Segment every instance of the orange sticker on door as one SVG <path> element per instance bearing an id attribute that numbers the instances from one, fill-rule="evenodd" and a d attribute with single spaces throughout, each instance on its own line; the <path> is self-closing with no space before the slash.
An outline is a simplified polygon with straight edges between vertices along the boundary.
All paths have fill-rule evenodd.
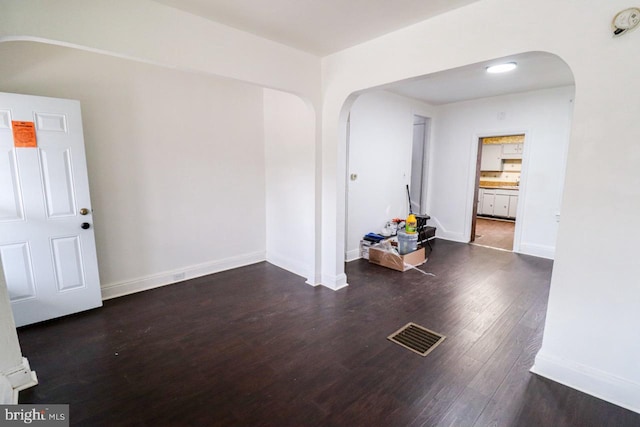
<path id="1" fill-rule="evenodd" d="M 36 134 L 35 129 L 34 122 L 17 121 L 12 121 L 12 125 L 14 141 L 14 146 L 17 148 L 33 148 L 37 147 Z"/>

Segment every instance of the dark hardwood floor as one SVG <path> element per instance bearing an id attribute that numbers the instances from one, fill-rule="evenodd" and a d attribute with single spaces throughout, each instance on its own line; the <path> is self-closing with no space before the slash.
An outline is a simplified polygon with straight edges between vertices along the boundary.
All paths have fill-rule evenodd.
<path id="1" fill-rule="evenodd" d="M 71 425 L 102 426 L 213 426 L 217 425 L 278 426 L 639 426 L 640 415 L 528 373 L 541 343 L 552 263 L 547 260 L 438 240 L 424 270 L 437 274 L 434 278 L 412 271 L 401 273 L 359 260 L 346 265 L 350 286 L 337 292 L 305 285 L 303 279 L 271 265 L 262 263 L 108 301 L 101 309 L 19 329 L 22 348 L 39 377 L 40 385 L 20 393 L 20 403 L 70 403 Z M 386 337 L 410 321 L 446 335 L 446 340 L 425 358 L 388 341 Z"/>

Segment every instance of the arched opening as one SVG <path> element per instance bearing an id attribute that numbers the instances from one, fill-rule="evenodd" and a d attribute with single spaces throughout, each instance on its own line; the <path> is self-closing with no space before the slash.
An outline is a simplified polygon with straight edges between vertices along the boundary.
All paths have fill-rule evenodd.
<path id="1" fill-rule="evenodd" d="M 391 204 L 391 192 L 378 192 L 379 200 L 369 198 L 369 212 L 375 209 L 391 218 L 405 215 L 408 209 L 404 184 L 410 184 L 411 170 L 409 148 L 410 129 L 415 115 L 430 117 L 433 124 L 424 184 L 427 189 L 425 207 L 440 238 L 466 243 L 471 240 L 472 225 L 475 217 L 480 167 L 478 162 L 480 137 L 495 135 L 526 134 L 525 153 L 518 155 L 518 170 L 507 174 L 496 172 L 495 182 L 500 183 L 500 176 L 507 175 L 504 182 L 513 178 L 511 191 L 517 194 L 515 241 L 513 251 L 553 259 L 563 190 L 565 168 L 573 106 L 574 81 L 572 71 L 559 57 L 545 52 L 531 52 L 482 62 L 361 91 L 342 108 L 350 114 L 349 139 L 342 146 L 346 152 L 345 200 L 349 203 L 353 186 L 367 187 L 366 177 L 356 170 L 364 165 L 379 165 L 375 177 L 379 182 L 405 180 L 395 184 L 394 192 L 405 199 Z M 379 214 L 356 217 L 347 205 L 346 228 L 346 259 L 355 259 L 355 237 L 352 230 L 365 224 L 367 231 L 379 232 L 384 224 Z M 517 62 L 521 65 L 513 74 L 501 76 L 486 76 L 486 66 L 501 62 Z M 383 159 L 374 147 L 365 148 L 374 141 L 386 142 L 387 157 Z M 372 182 L 364 192 L 373 195 L 379 183 Z M 401 167 L 389 160 L 389 156 L 402 156 Z M 394 164 L 386 169 L 384 164 Z M 403 149 L 393 150 L 394 145 Z M 353 158 L 358 155 L 368 158 Z"/>

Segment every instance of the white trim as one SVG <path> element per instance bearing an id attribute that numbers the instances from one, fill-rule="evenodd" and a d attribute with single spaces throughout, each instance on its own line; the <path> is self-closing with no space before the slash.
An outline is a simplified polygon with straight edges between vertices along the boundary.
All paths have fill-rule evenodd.
<path id="1" fill-rule="evenodd" d="M 640 384 L 616 376 L 611 374 L 579 363 L 543 354 L 541 350 L 536 356 L 534 365 L 530 370 L 531 372 L 611 403 L 635 412 L 640 413 Z"/>
<path id="2" fill-rule="evenodd" d="M 513 129 L 508 128 L 494 131 L 479 131 L 475 133 L 470 143 L 469 169 L 470 173 L 467 183 L 467 200 L 465 206 L 465 222 L 463 235 L 464 239 L 459 241 L 470 242 L 474 208 L 473 203 L 478 190 L 476 181 L 478 156 L 481 155 L 481 146 L 480 139 L 488 137 L 495 137 L 524 134 L 525 138 L 523 148 L 522 161 L 516 218 L 517 218 L 514 233 L 514 244 L 513 248 L 516 253 L 520 251 L 520 242 L 522 233 L 523 207 L 526 196 L 526 186 L 529 158 L 529 150 L 527 147 L 531 144 L 532 132 L 523 128 Z"/>
<path id="3" fill-rule="evenodd" d="M 316 287 L 320 285 L 321 283 L 321 276 L 318 274 L 313 273 L 311 277 L 309 277 L 305 283 L 311 286 Z"/>
<path id="4" fill-rule="evenodd" d="M 512 253 L 513 251 L 506 249 L 490 246 L 479 244 L 474 242 L 470 242 L 469 244 L 475 246 L 491 249 L 499 251 L 507 252 Z"/>
<path id="5" fill-rule="evenodd" d="M 336 291 L 343 288 L 348 286 L 346 274 L 343 273 L 337 276 L 322 275 L 322 280 L 320 284 L 321 285 L 330 289 Z"/>
<path id="6" fill-rule="evenodd" d="M 175 270 L 163 272 L 155 275 L 139 278 L 128 281 L 106 285 L 102 287 L 102 299 L 106 300 L 142 291 L 156 288 L 190 279 L 265 261 L 266 259 L 264 251 L 260 251 L 205 263 Z"/>
<path id="7" fill-rule="evenodd" d="M 434 222 L 436 227 L 436 237 L 440 239 L 458 242 L 464 243 L 468 243 L 469 239 L 465 235 L 464 233 L 454 232 L 448 231 L 438 220 L 438 219 L 432 216 L 429 220 Z"/>
<path id="8" fill-rule="evenodd" d="M 311 266 L 303 264 L 289 258 L 273 252 L 268 252 L 266 257 L 266 261 L 278 267 L 288 271 L 292 273 L 307 279 L 313 275 L 309 273 L 311 270 Z"/>
<path id="9" fill-rule="evenodd" d="M 349 262 L 357 260 L 361 258 L 360 253 L 360 248 L 352 250 L 346 252 L 345 257 L 345 262 Z"/>
<path id="10" fill-rule="evenodd" d="M 555 257 L 555 247 L 553 246 L 532 244 L 526 243 L 520 243 L 519 251 L 514 249 L 514 252 L 553 260 Z"/>
<path id="11" fill-rule="evenodd" d="M 19 391 L 32 387 L 38 384 L 36 372 L 31 370 L 28 360 L 23 357 L 20 365 L 0 373 L 0 404 L 17 404 Z"/>
<path id="12" fill-rule="evenodd" d="M 0 374 L 0 405 L 15 404 L 14 399 L 14 391 L 9 380 L 5 376 Z"/>

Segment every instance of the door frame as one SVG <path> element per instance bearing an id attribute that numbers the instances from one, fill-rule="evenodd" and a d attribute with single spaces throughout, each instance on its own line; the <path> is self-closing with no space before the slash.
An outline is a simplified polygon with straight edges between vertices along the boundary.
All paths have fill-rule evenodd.
<path id="1" fill-rule="evenodd" d="M 473 200 L 471 216 L 471 230 L 469 239 L 469 243 L 473 243 L 475 241 L 476 231 L 476 225 L 478 201 L 479 184 L 481 173 L 482 144 L 482 137 L 478 137 L 477 140 L 476 170 L 475 177 L 475 182 L 473 194 Z"/>
<path id="2" fill-rule="evenodd" d="M 479 185 L 481 172 L 482 142 L 482 138 L 516 135 L 524 134 L 523 150 L 522 157 L 522 167 L 521 171 L 515 224 L 514 237 L 512 252 L 516 253 L 520 252 L 522 229 L 524 210 L 522 207 L 526 198 L 526 187 L 529 156 L 528 154 L 532 139 L 532 132 L 526 129 L 511 129 L 509 130 L 475 132 L 472 145 L 476 151 L 475 159 L 471 156 L 475 164 L 471 169 L 475 170 L 475 174 L 470 174 L 474 182 L 468 187 L 472 189 L 472 193 L 468 199 L 471 200 L 471 208 L 466 211 L 470 213 L 465 223 L 469 224 L 468 238 L 469 243 L 473 243 L 475 236 L 477 209 Z"/>

